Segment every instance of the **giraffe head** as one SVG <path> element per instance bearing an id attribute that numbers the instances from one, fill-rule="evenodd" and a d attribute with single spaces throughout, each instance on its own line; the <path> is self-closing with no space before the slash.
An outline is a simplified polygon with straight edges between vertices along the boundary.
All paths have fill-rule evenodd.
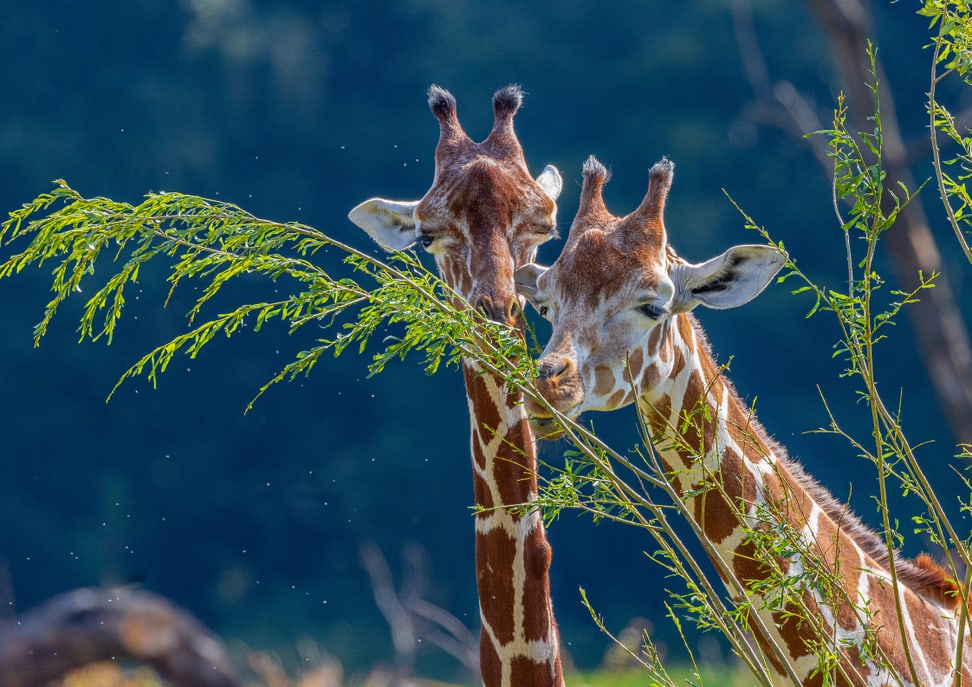
<path id="1" fill-rule="evenodd" d="M 539 361 L 538 392 L 557 410 L 574 417 L 587 410 L 612 410 L 634 401 L 632 386 L 641 393 L 657 382 L 659 354 L 665 322 L 700 305 L 721 309 L 743 305 L 761 292 L 785 263 L 784 255 L 771 246 L 739 245 L 699 265 L 686 262 L 670 248 L 663 218 L 665 204 L 672 181 L 674 164 L 665 158 L 651 168 L 647 194 L 636 210 L 621 219 L 608 212 L 601 194 L 609 172 L 592 156 L 584 165 L 580 205 L 566 244 L 557 261 L 549 268 L 530 263 L 516 273 L 517 288 L 553 325 L 551 337 Z M 546 410 L 532 406 L 531 410 L 542 429 Z"/>
<path id="2" fill-rule="evenodd" d="M 534 259 L 538 245 L 556 236 L 556 200 L 562 188 L 562 179 L 555 167 L 548 165 L 536 180 L 530 174 L 512 122 L 523 98 L 519 86 L 509 86 L 496 92 L 493 98 L 494 122 L 490 135 L 479 144 L 470 139 L 459 124 L 455 99 L 449 92 L 434 85 L 429 90 L 429 105 L 441 128 L 435 155 L 435 172 L 432 186 L 419 201 L 394 201 L 374 197 L 352 209 L 348 218 L 389 251 L 403 250 L 417 243 L 434 255 L 441 277 L 469 303 L 483 311 L 490 319 L 512 325 L 521 323 L 521 309 L 514 285 L 514 270 Z"/>

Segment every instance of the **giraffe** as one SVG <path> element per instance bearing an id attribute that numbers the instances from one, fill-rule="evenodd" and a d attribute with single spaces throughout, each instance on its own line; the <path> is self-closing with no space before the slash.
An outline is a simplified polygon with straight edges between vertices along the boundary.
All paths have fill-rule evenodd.
<path id="1" fill-rule="evenodd" d="M 751 614 L 753 634 L 781 680 L 802 685 L 972 685 L 972 640 L 964 634 L 962 669 L 953 666 L 960 629 L 958 587 L 926 553 L 913 560 L 894 556 L 898 585 L 894 588 L 885 544 L 770 439 L 712 357 L 704 332 L 690 311 L 698 305 L 719 309 L 740 306 L 758 295 L 782 268 L 785 257 L 771 246 L 741 245 L 698 265 L 682 260 L 669 244 L 663 214 L 675 166 L 664 158 L 650 169 L 648 192 L 636 210 L 622 219 L 608 212 L 602 193 L 609 172 L 592 156 L 584 165 L 580 206 L 562 253 L 550 268 L 529 263 L 516 272 L 517 289 L 552 323 L 552 335 L 538 362 L 537 392 L 556 410 L 574 418 L 587 410 L 611 410 L 637 402 L 667 477 L 711 547 L 718 572 L 729 583 L 728 575 L 758 600 Z M 537 431 L 555 431 L 550 412 L 541 403 L 528 401 Z M 783 532 L 792 544 L 785 554 L 769 553 L 762 544 Z M 817 648 L 838 648 L 836 661 L 823 662 Z M 771 641 L 784 649 L 778 656 L 770 649 Z M 901 623 L 896 612 L 896 593 L 900 600 Z"/>
<path id="2" fill-rule="evenodd" d="M 429 105 L 440 126 L 432 185 L 420 201 L 393 201 L 374 197 L 355 207 L 348 217 L 387 250 L 404 250 L 417 242 L 432 254 L 442 279 L 466 301 L 493 320 L 523 328 L 522 303 L 515 292 L 514 270 L 534 259 L 538 245 L 556 236 L 556 200 L 563 186 L 559 172 L 549 164 L 535 180 L 531 177 L 512 121 L 523 100 L 519 86 L 507 86 L 493 96 L 494 123 L 491 132 L 481 144 L 471 141 L 459 123 L 455 99 L 449 92 L 434 85 L 429 90 Z M 519 393 L 509 394 L 503 381 L 482 371 L 474 361 L 464 359 L 462 366 L 471 423 L 471 447 L 475 501 L 483 508 L 475 514 L 477 584 L 481 619 L 480 668 L 485 687 L 508 687 L 512 685 L 553 686 L 563 685 L 559 638 L 550 597 L 549 573 L 551 550 L 539 512 L 511 512 L 508 507 L 530 503 L 537 496 L 536 443 Z"/>

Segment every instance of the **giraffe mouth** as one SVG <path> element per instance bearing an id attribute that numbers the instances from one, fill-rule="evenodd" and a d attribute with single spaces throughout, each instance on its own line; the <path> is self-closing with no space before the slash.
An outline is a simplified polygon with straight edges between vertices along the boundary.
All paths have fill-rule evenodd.
<path id="1" fill-rule="evenodd" d="M 556 441 L 564 436 L 565 431 L 555 418 L 551 416 L 539 417 L 541 416 L 531 416 L 529 422 L 536 439 L 539 441 Z"/>
<path id="2" fill-rule="evenodd" d="M 528 397 L 526 401 L 526 407 L 533 432 L 538 440 L 558 440 L 566 433 L 558 416 L 565 416 L 573 421 L 581 414 L 581 408 L 584 398 L 583 387 L 578 384 L 567 384 L 540 377 L 536 381 L 536 388 L 547 404 L 541 403 Z"/>
<path id="3" fill-rule="evenodd" d="M 531 428 L 537 440 L 544 441 L 554 441 L 564 437 L 565 431 L 562 422 L 545 407 L 528 398 L 526 404 Z M 561 408 L 554 404 L 556 411 L 572 420 L 577 418 L 580 414 L 578 405 L 567 408 Z"/>

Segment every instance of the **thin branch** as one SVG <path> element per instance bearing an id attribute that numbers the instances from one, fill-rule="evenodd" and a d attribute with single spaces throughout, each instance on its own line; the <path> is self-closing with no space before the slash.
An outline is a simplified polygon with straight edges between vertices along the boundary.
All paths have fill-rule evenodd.
<path id="1" fill-rule="evenodd" d="M 421 553 L 417 546 L 406 547 L 404 551 L 406 570 L 400 590 L 396 590 L 391 570 L 383 554 L 373 542 L 366 542 L 359 547 L 360 558 L 369 576 L 375 600 L 391 630 L 399 668 L 412 668 L 420 641 L 437 647 L 455 658 L 472 672 L 479 673 L 478 640 L 458 618 L 423 598 L 426 574 L 421 561 Z"/>

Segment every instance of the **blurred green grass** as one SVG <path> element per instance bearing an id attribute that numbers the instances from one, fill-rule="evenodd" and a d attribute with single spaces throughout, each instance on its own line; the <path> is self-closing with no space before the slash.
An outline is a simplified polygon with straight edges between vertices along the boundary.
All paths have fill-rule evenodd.
<path id="1" fill-rule="evenodd" d="M 565 682 L 571 687 L 653 687 L 662 684 L 649 676 L 645 670 L 637 668 L 627 668 L 618 670 L 600 670 L 568 675 Z M 669 674 L 677 685 L 709 687 L 749 687 L 754 684 L 752 676 L 743 668 L 727 666 L 719 668 L 703 669 L 701 682 L 689 666 L 669 668 Z"/>
<path id="2" fill-rule="evenodd" d="M 54 683 L 60 687 L 163 687 L 164 683 L 149 669 L 125 670 L 110 662 L 100 662 L 72 672 L 61 683 Z M 571 687 L 654 687 L 660 683 L 651 678 L 643 668 L 624 668 L 567 674 L 566 683 Z M 751 676 L 742 668 L 726 666 L 721 668 L 703 669 L 701 683 L 689 667 L 676 666 L 668 671 L 677 685 L 711 687 L 748 687 L 753 684 Z M 321 685 L 335 685 L 341 681 L 340 671 L 324 670 L 319 667 L 293 678 L 289 678 L 280 670 L 260 670 L 260 679 L 248 684 L 272 687 L 317 687 Z M 412 684 L 416 686 L 463 687 L 428 682 L 418 677 L 398 684 Z M 343 681 L 346 685 L 362 684 L 361 679 L 351 679 Z M 374 679 L 364 679 L 363 684 L 371 685 L 375 684 Z"/>

